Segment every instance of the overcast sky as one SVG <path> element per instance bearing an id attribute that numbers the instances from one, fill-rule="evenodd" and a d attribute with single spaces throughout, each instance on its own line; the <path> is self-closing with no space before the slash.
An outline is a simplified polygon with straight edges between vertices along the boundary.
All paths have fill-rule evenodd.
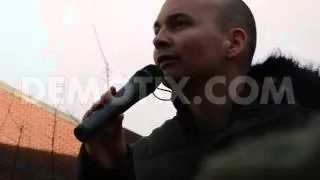
<path id="1" fill-rule="evenodd" d="M 93 29 L 93 23 L 96 28 L 106 58 L 110 66 L 110 84 L 121 87 L 132 74 L 137 70 L 148 64 L 153 63 L 152 56 L 153 47 L 152 42 L 153 36 L 152 25 L 164 0 L 119 0 L 115 1 L 103 0 L 86 1 L 82 0 L 57 0 L 53 1 L 45 0 L 15 0 L 7 1 L 1 0 L 0 9 L 0 80 L 31 95 L 40 100 L 58 107 L 60 109 L 80 118 L 105 89 L 106 84 L 104 62 L 99 49 Z M 246 0 L 256 17 L 258 32 L 258 44 L 254 62 L 261 61 L 275 49 L 281 49 L 284 53 L 299 57 L 302 63 L 310 62 L 320 64 L 319 44 L 320 40 L 319 24 L 320 10 L 320 0 L 295 1 L 289 0 Z M 174 115 L 175 111 L 170 102 L 160 102 L 151 95 L 133 107 L 125 113 L 124 127 L 146 136 L 155 128 Z M 166 98 L 170 95 L 156 91 L 159 96 Z M 83 95 L 80 99 L 75 96 L 76 91 Z M 92 93 L 92 98 L 88 95 L 86 91 Z"/>

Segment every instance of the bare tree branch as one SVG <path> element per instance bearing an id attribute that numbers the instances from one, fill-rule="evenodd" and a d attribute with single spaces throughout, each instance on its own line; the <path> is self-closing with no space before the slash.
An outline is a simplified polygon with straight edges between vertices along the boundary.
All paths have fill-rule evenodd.
<path id="1" fill-rule="evenodd" d="M 52 180 L 56 179 L 55 178 L 55 169 L 54 165 L 55 167 L 54 154 L 54 147 L 56 130 L 57 118 L 57 111 L 59 110 L 55 109 L 54 113 L 54 117 L 52 136 L 51 151 L 51 160 L 52 176 Z"/>
<path id="2" fill-rule="evenodd" d="M 9 118 L 10 113 L 11 115 L 11 111 L 13 103 L 14 100 L 12 99 L 9 104 L 9 106 L 7 110 L 7 112 L 5 116 L 4 120 L 0 127 L 0 132 L 4 127 L 4 126 L 8 120 Z M 20 128 L 20 127 L 18 123 L 12 119 L 12 121 L 19 130 Z M 16 143 L 17 141 L 14 139 L 10 137 L 6 137 Z"/>
<path id="3" fill-rule="evenodd" d="M 11 100 L 11 101 L 8 108 L 7 113 L 5 116 L 4 120 L 0 127 L 0 132 L 2 130 L 4 126 L 7 121 L 9 116 L 11 113 L 11 109 L 13 102 L 13 100 Z"/>
<path id="4" fill-rule="evenodd" d="M 19 129 L 20 128 L 19 124 L 13 119 L 10 120 L 15 124 L 15 126 Z"/>
<path id="5" fill-rule="evenodd" d="M 54 109 L 53 120 L 53 125 L 51 144 L 51 168 L 52 178 L 51 176 L 52 180 L 56 179 L 55 178 L 55 169 L 54 152 L 55 139 L 56 129 L 57 120 L 58 110 L 59 108 L 62 103 L 62 98 L 60 102 Z"/>
<path id="6" fill-rule="evenodd" d="M 15 179 L 14 175 L 15 177 L 15 172 L 16 172 L 18 161 L 20 150 L 20 145 L 22 137 L 24 126 L 23 124 L 19 129 L 19 134 L 20 132 L 18 139 L 18 141 L 15 153 L 14 154 L 14 163 L 13 168 L 11 172 L 11 179 L 13 180 Z"/>

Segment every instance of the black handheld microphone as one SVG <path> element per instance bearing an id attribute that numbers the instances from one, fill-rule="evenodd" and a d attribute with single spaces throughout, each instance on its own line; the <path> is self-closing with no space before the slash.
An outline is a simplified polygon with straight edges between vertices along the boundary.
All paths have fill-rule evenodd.
<path id="1" fill-rule="evenodd" d="M 148 65 L 136 72 L 130 79 L 125 86 L 120 89 L 115 95 L 110 97 L 101 109 L 96 111 L 84 121 L 74 129 L 74 133 L 77 139 L 82 142 L 86 142 L 98 133 L 109 125 L 112 124 L 112 120 L 115 120 L 117 116 L 123 113 L 133 105 L 145 97 L 154 92 L 157 87 L 162 83 L 163 77 L 162 71 L 155 65 Z"/>

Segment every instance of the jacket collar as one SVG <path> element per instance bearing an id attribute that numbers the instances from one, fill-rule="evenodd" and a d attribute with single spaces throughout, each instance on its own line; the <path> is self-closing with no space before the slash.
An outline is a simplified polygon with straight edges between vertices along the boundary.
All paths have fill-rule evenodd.
<path id="1" fill-rule="evenodd" d="M 288 86 L 287 88 L 291 88 L 294 96 L 294 103 L 307 109 L 316 111 L 320 111 L 320 103 L 319 98 L 317 98 L 320 91 L 320 75 L 319 70 L 312 69 L 312 66 L 303 66 L 298 63 L 296 59 L 287 57 L 281 54 L 273 54 L 266 59 L 263 63 L 256 64 L 252 66 L 248 74 L 248 76 L 255 80 L 260 88 L 261 89 L 264 84 L 266 77 L 272 78 L 277 88 L 278 89 L 285 84 L 282 83 L 285 77 L 290 80 L 292 86 Z M 178 98 L 177 98 L 172 102 L 177 111 L 177 116 L 180 120 L 182 125 L 192 132 L 197 131 L 193 116 L 192 115 L 187 106 L 180 102 Z M 279 102 L 275 102 L 274 99 L 268 99 L 268 104 L 261 106 L 260 102 L 261 94 L 259 94 L 259 98 L 251 104 L 247 105 L 241 105 L 235 104 L 233 113 L 237 116 L 245 111 L 246 113 L 255 111 L 259 112 L 262 106 L 264 108 L 268 105 L 272 105 Z M 280 104 L 291 104 L 287 99 L 283 99 Z M 273 110 L 274 106 L 267 106 L 272 108 Z"/>

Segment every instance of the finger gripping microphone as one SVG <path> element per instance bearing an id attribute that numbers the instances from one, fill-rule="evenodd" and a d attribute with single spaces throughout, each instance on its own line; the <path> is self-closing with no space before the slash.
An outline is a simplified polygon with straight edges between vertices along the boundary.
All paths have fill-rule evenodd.
<path id="1" fill-rule="evenodd" d="M 129 80 L 126 85 L 119 90 L 114 96 L 110 96 L 107 101 L 102 108 L 96 111 L 84 121 L 74 129 L 74 133 L 77 139 L 82 142 L 86 142 L 97 134 L 103 129 L 108 127 L 109 125 L 113 124 L 112 120 L 116 120 L 117 116 L 118 116 L 124 112 L 136 103 L 150 94 L 162 83 L 163 77 L 162 71 L 155 65 L 148 65 L 136 72 Z"/>

